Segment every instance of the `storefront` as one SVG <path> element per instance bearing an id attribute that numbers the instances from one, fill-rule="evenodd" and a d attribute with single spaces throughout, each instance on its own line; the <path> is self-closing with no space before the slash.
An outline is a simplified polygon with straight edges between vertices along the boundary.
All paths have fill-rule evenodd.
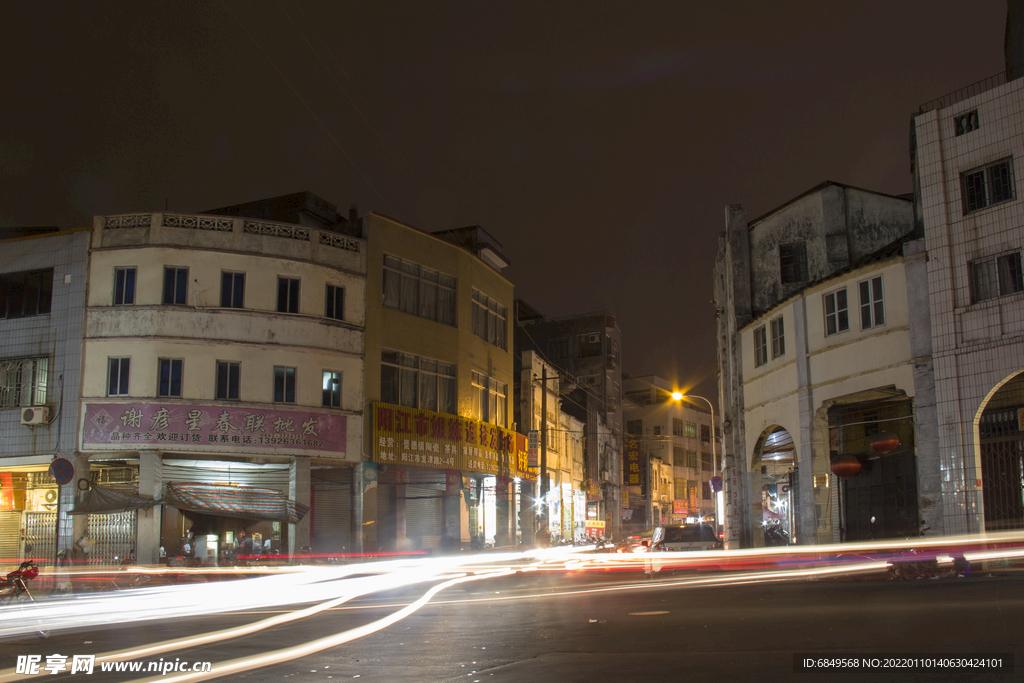
<path id="1" fill-rule="evenodd" d="M 498 426 L 468 418 L 385 404 L 375 403 L 372 407 L 372 461 L 365 469 L 375 471 L 375 477 L 364 476 L 364 516 L 372 498 L 376 515 L 374 537 L 377 547 L 386 550 L 411 550 L 439 552 L 464 544 L 470 547 L 513 547 L 522 537 L 519 515 L 524 497 L 520 495 L 522 481 L 534 482 L 537 474 L 528 468 L 527 437 Z"/>

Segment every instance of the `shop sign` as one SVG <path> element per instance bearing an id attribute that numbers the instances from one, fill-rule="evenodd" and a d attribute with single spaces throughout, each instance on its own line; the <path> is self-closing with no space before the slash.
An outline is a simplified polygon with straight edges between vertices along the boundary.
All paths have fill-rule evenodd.
<path id="1" fill-rule="evenodd" d="M 623 460 L 624 473 L 623 480 L 627 486 L 635 486 L 640 487 L 640 495 L 644 495 L 644 481 L 639 439 L 631 435 L 626 438 L 625 447 L 625 456 Z"/>
<path id="2" fill-rule="evenodd" d="M 538 430 L 531 430 L 528 434 L 528 467 L 535 468 L 539 467 L 539 459 L 538 455 L 539 449 L 540 434 Z"/>
<path id="3" fill-rule="evenodd" d="M 212 405 L 139 403 L 135 404 L 89 403 L 86 407 L 82 439 L 84 450 L 138 450 L 143 447 L 180 451 L 228 452 L 233 451 L 254 452 L 305 451 L 345 453 L 347 416 L 294 410 L 278 409 L 238 408 Z"/>
<path id="4" fill-rule="evenodd" d="M 603 520 L 598 520 L 588 519 L 585 523 L 585 536 L 588 538 L 604 538 L 606 522 Z"/>
<path id="5" fill-rule="evenodd" d="M 673 514 L 680 515 L 687 515 L 689 511 L 687 505 L 687 501 L 677 500 L 673 500 Z"/>
<path id="6" fill-rule="evenodd" d="M 372 414 L 371 442 L 373 462 L 401 467 L 411 466 L 476 472 L 484 474 L 517 477 L 529 481 L 536 481 L 536 474 L 528 469 L 527 437 L 495 425 L 469 418 L 374 402 L 371 406 Z"/>
<path id="7" fill-rule="evenodd" d="M 12 511 L 16 509 L 12 474 L 9 472 L 0 472 L 0 511 Z"/>

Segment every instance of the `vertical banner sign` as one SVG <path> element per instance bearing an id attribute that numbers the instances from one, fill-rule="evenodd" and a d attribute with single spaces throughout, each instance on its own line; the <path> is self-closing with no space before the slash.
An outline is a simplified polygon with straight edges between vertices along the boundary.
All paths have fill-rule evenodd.
<path id="1" fill-rule="evenodd" d="M 531 430 L 528 434 L 528 466 L 531 468 L 539 468 L 539 459 L 538 455 L 539 449 L 539 431 L 535 430 Z"/>
<path id="2" fill-rule="evenodd" d="M 642 463 L 639 440 L 634 436 L 628 436 L 626 440 L 625 456 L 624 461 L 624 473 L 623 480 L 627 486 L 633 486 L 640 487 L 640 495 L 644 495 L 643 488 Z"/>

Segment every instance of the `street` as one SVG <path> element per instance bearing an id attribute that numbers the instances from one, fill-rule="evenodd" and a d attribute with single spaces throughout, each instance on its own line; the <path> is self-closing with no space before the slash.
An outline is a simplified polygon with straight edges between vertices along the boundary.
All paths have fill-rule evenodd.
<path id="1" fill-rule="evenodd" d="M 1024 595 L 1020 578 L 1004 576 L 905 581 L 851 580 L 759 582 L 737 585 L 692 585 L 686 576 L 665 576 L 649 582 L 633 572 L 538 573 L 533 572 L 458 584 L 438 593 L 433 600 L 401 621 L 352 641 L 279 664 L 228 675 L 253 681 L 355 679 L 366 681 L 669 681 L 716 677 L 721 680 L 805 681 L 832 680 L 836 672 L 794 672 L 794 653 L 840 657 L 1012 653 L 1020 666 L 1024 628 Z M 138 658 L 145 661 L 212 661 L 215 674 L 221 661 L 258 656 L 360 627 L 392 614 L 424 594 L 419 586 L 356 600 L 306 619 L 243 637 Z M 262 619 L 284 610 L 264 609 L 49 636 L 3 643 L 0 666 L 13 669 L 18 655 L 90 654 L 219 630 Z M 862 671 L 844 674 L 844 679 L 881 681 L 1016 680 L 1018 672 Z M 109 681 L 140 680 L 154 675 L 102 672 L 93 674 Z"/>

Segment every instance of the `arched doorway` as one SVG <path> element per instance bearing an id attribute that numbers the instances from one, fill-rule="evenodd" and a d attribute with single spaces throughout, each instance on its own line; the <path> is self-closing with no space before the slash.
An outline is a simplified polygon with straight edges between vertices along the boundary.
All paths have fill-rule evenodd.
<path id="1" fill-rule="evenodd" d="M 1024 430 L 1021 425 L 1024 420 L 1024 372 L 1013 376 L 994 391 L 985 403 L 978 421 L 978 428 L 985 531 L 999 531 L 1024 528 Z"/>
<path id="2" fill-rule="evenodd" d="M 755 546 L 768 545 L 780 545 L 796 537 L 796 522 L 799 512 L 797 508 L 799 499 L 798 490 L 796 448 L 791 434 L 783 427 L 775 425 L 764 430 L 755 447 L 751 471 L 755 473 L 760 472 L 760 519 L 754 518 L 755 528 L 752 535 Z"/>

